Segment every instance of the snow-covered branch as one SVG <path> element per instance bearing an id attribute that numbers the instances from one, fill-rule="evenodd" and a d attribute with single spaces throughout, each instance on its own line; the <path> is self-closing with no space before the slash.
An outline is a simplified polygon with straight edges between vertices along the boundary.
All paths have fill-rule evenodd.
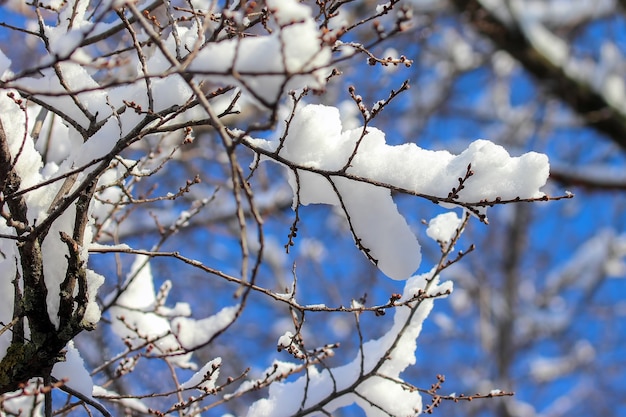
<path id="1" fill-rule="evenodd" d="M 442 378 L 428 390 L 407 375 L 417 360 L 417 340 L 436 302 L 451 295 L 453 286 L 447 275 L 479 247 L 460 240 L 472 223 L 486 224 L 490 207 L 571 198 L 570 192 L 553 198 L 544 189 L 549 177 L 548 157 L 540 152 L 511 150 L 472 133 L 472 141 L 451 151 L 417 142 L 424 127 L 389 126 L 397 108 L 412 100 L 414 76 L 393 77 L 394 72 L 409 71 L 420 58 L 391 48 L 393 40 L 417 32 L 420 46 L 431 30 L 436 6 L 419 15 L 411 5 L 395 0 L 370 8 L 353 2 L 280 0 L 221 2 L 206 0 L 138 1 L 44 0 L 33 5 L 11 0 L 1 6 L 24 14 L 14 22 L 0 21 L 0 28 L 22 39 L 26 52 L 22 56 L 8 42 L 0 43 L 0 263 L 4 276 L 0 289 L 0 415 L 81 412 L 80 406 L 105 415 L 128 413 L 190 416 L 209 411 L 254 416 L 328 415 L 356 405 L 368 416 L 412 416 L 433 410 L 441 401 L 508 396 L 509 392 L 488 389 L 489 394 L 460 396 L 441 394 Z M 449 71 L 431 64 L 450 78 L 422 98 L 424 120 L 453 93 L 453 78 L 486 62 L 449 31 L 442 43 L 455 50 L 441 52 L 458 67 Z M 438 210 L 422 222 L 399 201 L 434 202 Z M 361 67 L 386 74 L 372 83 L 352 71 Z M 321 317 L 325 327 L 338 324 L 336 334 L 316 330 Z M 376 268 L 348 256 L 361 252 Z M 309 211 L 311 205 L 330 205 L 331 210 Z M 367 104 L 371 88 L 379 89 L 371 106 Z M 331 272 L 333 263 L 341 263 L 338 273 Z"/>

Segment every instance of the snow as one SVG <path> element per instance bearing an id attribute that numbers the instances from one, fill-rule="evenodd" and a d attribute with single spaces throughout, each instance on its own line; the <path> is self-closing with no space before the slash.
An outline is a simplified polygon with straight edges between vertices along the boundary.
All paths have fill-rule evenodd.
<path id="1" fill-rule="evenodd" d="M 284 0 L 268 0 L 267 3 L 269 10 L 273 12 L 277 23 L 282 26 L 290 25 L 295 22 L 307 20 L 311 20 L 311 9 L 308 7 L 291 0 L 286 1 Z"/>
<path id="2" fill-rule="evenodd" d="M 387 145 L 384 132 L 369 126 L 364 136 L 362 127 L 344 131 L 338 108 L 321 105 L 309 105 L 296 109 L 286 137 L 269 140 L 248 138 L 247 143 L 253 148 L 257 147 L 269 151 L 279 150 L 279 156 L 299 167 L 288 171 L 290 184 L 294 195 L 293 205 L 328 204 L 341 207 L 358 242 L 383 273 L 394 279 L 406 279 L 419 267 L 421 260 L 420 245 L 404 217 L 399 213 L 388 188 L 370 184 L 360 178 L 415 193 L 446 199 L 449 192 L 459 187 L 459 178 L 463 178 L 471 164 L 472 175 L 463 183 L 464 188 L 457 192 L 457 202 L 474 203 L 484 200 L 527 198 L 537 198 L 544 195 L 539 189 L 546 183 L 549 172 L 548 158 L 533 151 L 514 158 L 502 147 L 485 140 L 475 140 L 458 156 L 446 151 L 432 151 L 423 149 L 412 143 L 394 146 Z M 350 156 L 354 157 L 348 167 Z M 446 203 L 447 208 L 455 205 Z M 482 213 L 487 209 L 479 208 Z"/>
<path id="3" fill-rule="evenodd" d="M 575 368 L 591 363 L 596 355 L 596 351 L 592 344 L 586 340 L 579 340 L 572 348 L 571 352 L 561 357 L 539 357 L 533 360 L 530 364 L 530 375 L 535 381 L 543 383 L 550 381 L 568 374 Z"/>
<path id="4" fill-rule="evenodd" d="M 8 73 L 11 64 L 11 60 L 0 50 L 0 80 L 3 80 Z"/>
<path id="5" fill-rule="evenodd" d="M 285 348 L 289 347 L 292 343 L 293 341 L 294 335 L 292 332 L 288 331 L 283 334 L 283 335 L 279 337 L 277 344 L 278 347 Z"/>
<path id="6" fill-rule="evenodd" d="M 456 213 L 451 212 L 441 214 L 430 220 L 426 233 L 431 238 L 438 242 L 449 242 L 455 235 L 462 222 L 462 219 L 458 217 Z"/>
<path id="7" fill-rule="evenodd" d="M 180 317 L 174 318 L 171 325 L 174 333 L 180 344 L 185 350 L 192 350 L 209 342 L 217 334 L 222 331 L 235 320 L 237 314 L 240 309 L 239 305 L 222 308 L 217 314 L 200 320 L 196 320 L 184 317 Z"/>
<path id="8" fill-rule="evenodd" d="M 65 385 L 91 399 L 94 384 L 88 372 L 85 368 L 84 362 L 78 351 L 74 346 L 73 341 L 70 341 L 67 346 L 67 352 L 65 357 L 65 361 L 57 362 L 54 366 L 52 372 L 52 376 L 59 380 L 66 380 Z"/>
<path id="9" fill-rule="evenodd" d="M 216 381 L 219 376 L 219 367 L 221 364 L 221 358 L 218 357 L 207 363 L 189 379 L 181 384 L 181 390 L 194 388 L 209 392 L 214 389 L 216 385 Z"/>
<path id="10" fill-rule="evenodd" d="M 305 307 L 308 309 L 323 309 L 328 307 L 325 304 L 321 303 L 318 304 L 307 304 Z"/>
<path id="11" fill-rule="evenodd" d="M 569 49 L 567 43 L 555 35 L 539 22 L 531 20 L 526 18 L 522 18 L 520 23 L 528 39 L 533 46 L 555 66 L 561 66 L 565 64 L 569 56 Z"/>
<path id="12" fill-rule="evenodd" d="M 399 213 L 388 189 L 383 188 L 364 183 L 359 183 L 343 178 L 336 178 L 335 185 L 342 198 L 344 207 L 356 236 L 360 243 L 376 261 L 379 269 L 388 276 L 395 279 L 405 279 L 418 268 L 421 261 L 420 246 L 404 217 Z M 301 188 L 302 191 L 306 192 L 306 188 Z"/>
<path id="13" fill-rule="evenodd" d="M 1 417 L 18 416 L 41 417 L 45 416 L 43 415 L 44 394 L 19 395 L 17 392 L 16 395 L 9 394 L 4 396 L 3 400 Z M 32 380 L 28 382 L 25 388 L 26 392 L 33 392 L 37 389 L 39 384 L 37 384 Z"/>
<path id="14" fill-rule="evenodd" d="M 376 13 L 379 13 L 377 14 L 384 12 L 385 10 L 390 8 L 391 4 L 390 2 L 385 2 L 387 3 L 377 5 L 376 8 Z"/>
<path id="15" fill-rule="evenodd" d="M 111 400 L 121 404 L 130 409 L 145 414 L 150 414 L 150 410 L 142 400 L 134 398 L 127 398 L 123 397 L 119 399 L 120 395 L 97 385 L 93 387 L 93 393 L 94 397 L 97 397 Z"/>
<path id="16" fill-rule="evenodd" d="M 269 104 L 276 103 L 284 91 L 300 89 L 306 86 L 316 89 L 322 88 L 325 83 L 325 78 L 329 71 L 325 68 L 330 64 L 331 52 L 330 47 L 321 44 L 321 35 L 311 14 L 311 9 L 293 0 L 268 1 L 268 6 L 272 13 L 273 33 L 266 36 L 226 39 L 216 43 L 208 43 L 198 53 L 187 69 L 213 82 L 238 85 L 249 91 L 257 101 L 262 99 Z"/>
<path id="17" fill-rule="evenodd" d="M 67 24 L 70 21 L 69 17 L 63 18 L 61 16 L 59 22 L 64 22 L 65 24 L 51 27 L 49 26 L 44 26 L 45 33 L 49 40 L 50 50 L 52 54 L 62 58 L 70 56 L 78 51 L 78 48 L 81 42 L 85 37 L 84 31 L 73 29 L 68 31 Z M 84 9 L 75 15 L 83 17 L 87 3 L 85 0 L 78 2 L 80 9 Z M 69 8 L 65 8 L 64 13 L 71 9 Z M 91 24 L 86 27 L 91 29 Z"/>
<path id="18" fill-rule="evenodd" d="M 363 344 L 363 366 L 360 353 L 348 364 L 334 368 L 320 371 L 314 367 L 309 367 L 305 375 L 292 382 L 275 382 L 269 386 L 269 397 L 256 401 L 249 409 L 246 417 L 281 417 L 295 414 L 301 407 L 306 408 L 318 403 L 335 391 L 339 391 L 360 381 L 355 390 L 360 395 L 348 394 L 340 396 L 325 406 L 325 412 L 332 413 L 339 408 L 355 403 L 364 410 L 368 417 L 395 415 L 414 415 L 421 410 L 422 402 L 419 392 L 405 389 L 401 384 L 400 373 L 407 367 L 415 363 L 416 340 L 421 330 L 423 321 L 427 318 L 433 306 L 434 298 L 424 299 L 414 312 L 407 308 L 394 309 L 394 325 L 380 338 L 367 341 Z M 420 289 L 433 295 L 453 290 L 451 282 L 439 283 L 438 277 L 432 278 L 432 271 L 426 274 L 415 276 L 406 281 L 402 299 L 412 298 Z M 361 377 L 372 371 L 381 358 L 385 358 L 384 362 L 371 376 Z M 278 342 L 290 343 L 287 332 Z M 253 382 L 243 383 L 242 388 L 252 386 Z"/>
<path id="19" fill-rule="evenodd" d="M 616 234 L 613 230 L 607 229 L 597 230 L 595 235 L 581 245 L 566 263 L 550 273 L 546 279 L 546 285 L 550 288 L 559 288 L 565 285 L 578 287 L 587 290 L 594 287 L 602 277 L 621 277 L 626 269 L 626 236 Z"/>
<path id="20" fill-rule="evenodd" d="M 21 190 L 41 183 L 45 179 L 41 173 L 44 169 L 40 152 L 35 148 L 33 139 L 26 128 L 26 119 L 24 114 L 12 100 L 3 93 L 0 97 L 0 115 L 6 135 L 11 155 L 18 155 L 15 168 L 21 179 Z M 59 239 L 59 232 L 73 233 L 75 208 L 71 207 L 53 223 L 49 232 L 42 244 L 42 254 L 44 262 L 44 273 L 47 288 L 59 288 L 59 284 L 64 280 L 68 262 L 65 256 L 68 252 L 67 245 Z M 29 220 L 32 225 L 36 220 L 41 223 L 48 215 L 48 210 L 60 184 L 56 186 L 41 187 L 24 195 L 28 210 Z M 95 299 L 98 287 L 102 284 L 104 278 L 88 270 L 87 275 L 88 293 L 89 297 L 84 324 L 90 327 L 99 320 L 100 312 Z M 11 276 L 16 276 L 15 260 L 20 257 L 13 241 L 1 240 L 0 249 L 6 256 L 0 262 L 1 267 Z M 48 290 L 47 303 L 49 317 L 53 324 L 59 325 L 58 313 L 59 303 L 58 292 Z M 11 322 L 13 301 L 11 296 L 0 308 L 0 321 Z M 0 336 L 0 353 L 4 354 L 10 339 L 10 333 Z M 0 233 L 15 234 L 13 229 L 4 224 L 0 226 Z M 5 294 L 13 294 L 12 286 L 8 281 L 3 288 Z M 84 245 L 81 250 L 81 259 L 87 263 L 88 253 Z M 85 237 L 87 244 L 92 238 L 89 229 Z M 45 167 L 51 169 L 50 164 Z M 30 118 L 31 123 L 35 120 Z"/>
<path id="21" fill-rule="evenodd" d="M 478 54 L 474 52 L 472 45 L 468 42 L 465 36 L 454 29 L 448 29 L 443 32 L 443 43 L 442 48 L 449 54 L 454 66 L 457 71 L 467 71 L 473 68 L 479 63 L 481 59 Z"/>
<path id="22" fill-rule="evenodd" d="M 92 270 L 87 269 L 86 273 L 87 277 L 88 299 L 83 319 L 83 324 L 88 328 L 93 328 L 99 321 L 101 317 L 101 312 L 96 299 L 98 290 L 105 281 L 105 277 Z"/>
<path id="23" fill-rule="evenodd" d="M 276 360 L 266 369 L 258 374 L 262 375 L 261 379 L 252 380 L 246 380 L 239 386 L 234 394 L 244 392 L 249 390 L 262 381 L 271 381 L 282 378 L 284 376 L 292 372 L 300 366 L 294 363 Z M 225 396 L 226 401 L 231 397 L 227 394 Z M 262 403 L 259 407 L 265 407 Z"/>
<path id="24" fill-rule="evenodd" d="M 102 250 L 121 251 L 129 250 L 132 248 L 127 244 L 123 243 L 113 244 L 104 244 L 96 242 L 92 242 L 89 246 L 89 250 Z"/>
<path id="25" fill-rule="evenodd" d="M 321 263 L 329 256 L 328 251 L 323 243 L 317 239 L 305 237 L 300 240 L 298 247 L 298 249 L 300 256 L 308 258 L 315 262 Z"/>
<path id="26" fill-rule="evenodd" d="M 570 24 L 577 24 L 582 20 L 596 18 L 601 16 L 605 16 L 615 10 L 615 0 L 576 1 L 566 0 L 552 0 L 548 1 L 542 0 L 525 0 L 521 1 L 517 0 L 523 8 L 524 14 L 530 16 L 547 24 L 553 24 L 561 26 L 566 26 Z"/>
<path id="27" fill-rule="evenodd" d="M 111 114 L 111 109 L 106 100 L 107 94 L 106 90 L 98 89 L 99 85 L 89 74 L 87 70 L 81 65 L 66 61 L 58 64 L 58 69 L 67 87 L 72 91 L 87 90 L 94 90 L 77 94 L 81 102 L 90 113 L 98 116 L 96 120 L 102 120 Z M 58 109 L 62 109 L 64 113 L 85 128 L 89 127 L 90 122 L 86 115 L 66 93 L 66 89 L 59 80 L 54 70 L 49 68 L 42 71 L 42 77 L 34 78 L 24 78 L 15 83 L 28 91 L 46 93 L 50 95 L 43 98 L 45 102 Z"/>
<path id="28" fill-rule="evenodd" d="M 170 322 L 166 316 L 155 313 L 157 299 L 150 265 L 146 256 L 137 256 L 128 275 L 124 285 L 126 289 L 118 298 L 114 306 L 109 309 L 112 320 L 112 329 L 119 337 L 126 339 L 134 348 L 142 345 L 148 341 L 153 342 L 156 348 L 163 353 L 181 352 L 181 346 L 171 332 Z M 191 363 L 191 352 L 172 357 L 173 362 L 181 367 L 190 368 L 195 368 L 195 364 Z"/>
<path id="29" fill-rule="evenodd" d="M 456 327 L 454 318 L 446 314 L 442 313 L 434 314 L 432 319 L 435 324 L 445 333 L 450 333 L 454 332 Z M 455 294 L 456 296 L 456 291 Z"/>
<path id="30" fill-rule="evenodd" d="M 235 320 L 240 309 L 239 305 L 225 307 L 215 314 L 201 319 L 190 318 L 191 308 L 187 303 L 176 303 L 175 308 L 169 308 L 164 305 L 172 283 L 167 280 L 157 293 L 155 289 L 149 258 L 138 254 L 124 283 L 125 289 L 110 310 L 113 331 L 133 347 L 138 347 L 150 341 L 161 353 L 177 353 L 170 360 L 179 367 L 195 369 L 197 365 L 191 361 L 192 351 L 208 343 Z M 114 297 L 113 292 L 108 298 Z"/>
<path id="31" fill-rule="evenodd" d="M 624 80 L 620 76 L 611 74 L 607 77 L 603 86 L 602 85 L 603 94 L 611 105 L 618 108 L 623 109 L 626 96 Z"/>

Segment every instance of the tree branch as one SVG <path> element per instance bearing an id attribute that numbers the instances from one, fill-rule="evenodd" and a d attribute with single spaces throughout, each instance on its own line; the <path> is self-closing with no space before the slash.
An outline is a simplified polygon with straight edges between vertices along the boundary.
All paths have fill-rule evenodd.
<path id="1" fill-rule="evenodd" d="M 465 14 L 478 32 L 491 40 L 497 48 L 505 51 L 517 60 L 539 83 L 550 94 L 568 104 L 572 110 L 579 114 L 585 124 L 605 135 L 622 149 L 626 150 L 626 116 L 608 102 L 605 97 L 594 90 L 591 86 L 573 78 L 560 66 L 556 65 L 534 47 L 518 26 L 505 24 L 495 16 L 477 0 L 453 0 L 452 2 L 459 12 Z"/>

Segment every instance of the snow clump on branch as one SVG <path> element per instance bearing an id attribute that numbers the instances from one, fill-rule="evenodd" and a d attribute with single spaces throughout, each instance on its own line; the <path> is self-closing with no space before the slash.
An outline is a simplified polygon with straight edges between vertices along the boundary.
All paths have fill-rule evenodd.
<path id="1" fill-rule="evenodd" d="M 488 201 L 542 197 L 541 187 L 546 183 L 550 171 L 547 155 L 531 152 L 512 158 L 504 148 L 486 140 L 475 140 L 458 156 L 446 151 L 434 151 L 422 149 L 413 143 L 391 146 L 386 143 L 385 133 L 371 126 L 343 130 L 338 108 L 321 105 L 308 105 L 297 109 L 286 130 L 278 140 L 248 139 L 249 144 L 268 153 L 277 153 L 278 158 L 267 157 L 289 167 L 289 181 L 294 194 L 293 205 L 328 204 L 340 207 L 345 214 L 358 246 L 386 275 L 394 279 L 407 279 L 416 271 L 421 262 L 420 245 L 410 227 L 392 199 L 391 191 L 395 190 L 423 197 L 449 208 L 459 206 L 472 209 L 474 214 L 484 214 L 486 209 L 480 202 Z"/>

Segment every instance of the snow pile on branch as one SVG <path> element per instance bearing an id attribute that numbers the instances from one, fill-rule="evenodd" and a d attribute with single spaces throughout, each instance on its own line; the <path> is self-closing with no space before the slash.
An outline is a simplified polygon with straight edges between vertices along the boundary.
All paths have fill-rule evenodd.
<path id="1" fill-rule="evenodd" d="M 463 221 L 462 219 L 458 217 L 456 213 L 452 212 L 448 212 L 439 215 L 429 221 L 427 231 L 426 229 L 427 236 L 436 241 L 441 245 L 442 249 L 447 249 L 449 242 L 453 241 L 454 236 L 458 233 Z"/>
<path id="2" fill-rule="evenodd" d="M 292 0 L 268 0 L 267 4 L 270 11 L 272 33 L 266 36 L 228 39 L 206 44 L 198 53 L 187 69 L 195 74 L 205 75 L 211 81 L 239 85 L 245 88 L 260 102 L 267 105 L 276 103 L 284 91 L 308 87 L 318 89 L 324 87 L 331 56 L 330 46 L 324 45 L 315 20 L 311 14 L 311 9 Z"/>
<path id="3" fill-rule="evenodd" d="M 10 155 L 14 156 L 12 162 L 14 171 L 20 178 L 20 191 L 35 186 L 48 178 L 42 175 L 43 166 L 42 157 L 35 147 L 34 141 L 27 129 L 26 111 L 8 96 L 20 97 L 13 91 L 0 94 L 0 119 L 4 136 L 2 146 L 6 145 Z M 59 312 L 60 299 L 58 289 L 66 277 L 68 266 L 68 246 L 59 237 L 61 232 L 72 235 L 74 224 L 75 209 L 72 205 L 51 226 L 41 244 L 43 263 L 43 269 L 46 287 L 52 289 L 47 294 L 47 309 L 50 322 L 58 328 L 60 323 Z M 6 277 L 0 285 L 0 292 L 3 296 L 0 305 L 0 322 L 10 323 L 13 317 L 14 291 L 12 280 L 24 274 L 19 262 L 20 256 L 16 240 L 8 239 L 0 239 L 0 268 Z M 34 189 L 22 195 L 26 206 L 21 209 L 26 216 L 30 225 L 41 223 L 48 217 L 48 213 L 58 188 L 53 185 Z M 87 299 L 85 305 L 85 313 L 82 320 L 86 327 L 93 327 L 100 320 L 100 310 L 95 299 L 97 289 L 102 285 L 104 278 L 91 270 L 86 270 Z M 11 341 L 11 332 L 6 332 L 0 336 L 0 359 L 4 356 Z M 0 225 L 0 234 L 7 236 L 16 236 L 16 229 L 3 221 Z M 82 262 L 87 263 L 88 255 L 87 248 L 83 246 L 78 248 Z M 90 228 L 85 233 L 88 240 L 92 238 Z"/>
<path id="4" fill-rule="evenodd" d="M 235 320 L 239 305 L 224 308 L 214 315 L 200 320 L 190 319 L 191 307 L 186 303 L 176 303 L 173 309 L 165 306 L 166 299 L 171 287 L 171 281 L 166 281 L 156 293 L 149 261 L 147 256 L 137 256 L 124 285 L 124 290 L 110 309 L 113 331 L 131 347 L 135 348 L 150 344 L 157 350 L 158 354 L 171 355 L 170 361 L 182 368 L 196 369 L 196 364 L 190 361 L 195 349 L 209 342 Z M 109 301 L 114 298 L 116 294 L 110 294 Z"/>
<path id="5" fill-rule="evenodd" d="M 278 417 L 296 415 L 330 414 L 338 409 L 355 403 L 362 408 L 368 417 L 397 416 L 414 416 L 422 410 L 421 394 L 405 385 L 399 374 L 410 365 L 415 363 L 416 340 L 421 331 L 423 323 L 432 309 L 435 298 L 442 297 L 452 291 L 452 283 L 448 281 L 440 284 L 432 272 L 413 277 L 406 281 L 403 295 L 400 301 L 411 299 L 417 294 L 423 293 L 425 297 L 412 304 L 411 308 L 394 308 L 394 323 L 390 330 L 380 338 L 365 342 L 354 360 L 346 365 L 320 371 L 314 367 L 308 367 L 307 374 L 292 382 L 275 382 L 270 385 L 268 398 L 257 401 L 249 409 L 247 417 Z"/>
<path id="6" fill-rule="evenodd" d="M 504 148 L 486 140 L 477 140 L 458 156 L 446 151 L 432 151 L 423 149 L 412 143 L 395 146 L 387 145 L 384 132 L 369 126 L 364 134 L 364 127 L 343 131 L 338 108 L 320 105 L 309 105 L 297 109 L 293 118 L 279 140 L 248 139 L 249 146 L 271 154 L 268 159 L 277 160 L 290 167 L 289 181 L 294 193 L 294 208 L 299 204 L 330 204 L 340 207 L 344 211 L 358 245 L 383 273 L 394 279 L 407 279 L 419 267 L 421 260 L 419 243 L 391 197 L 391 189 L 420 195 L 448 207 L 459 205 L 476 208 L 476 212 L 484 213 L 485 208 L 476 204 L 484 200 L 527 198 L 537 198 L 545 195 L 539 190 L 546 182 L 549 172 L 548 157 L 531 151 L 519 157 L 511 157 Z"/>

